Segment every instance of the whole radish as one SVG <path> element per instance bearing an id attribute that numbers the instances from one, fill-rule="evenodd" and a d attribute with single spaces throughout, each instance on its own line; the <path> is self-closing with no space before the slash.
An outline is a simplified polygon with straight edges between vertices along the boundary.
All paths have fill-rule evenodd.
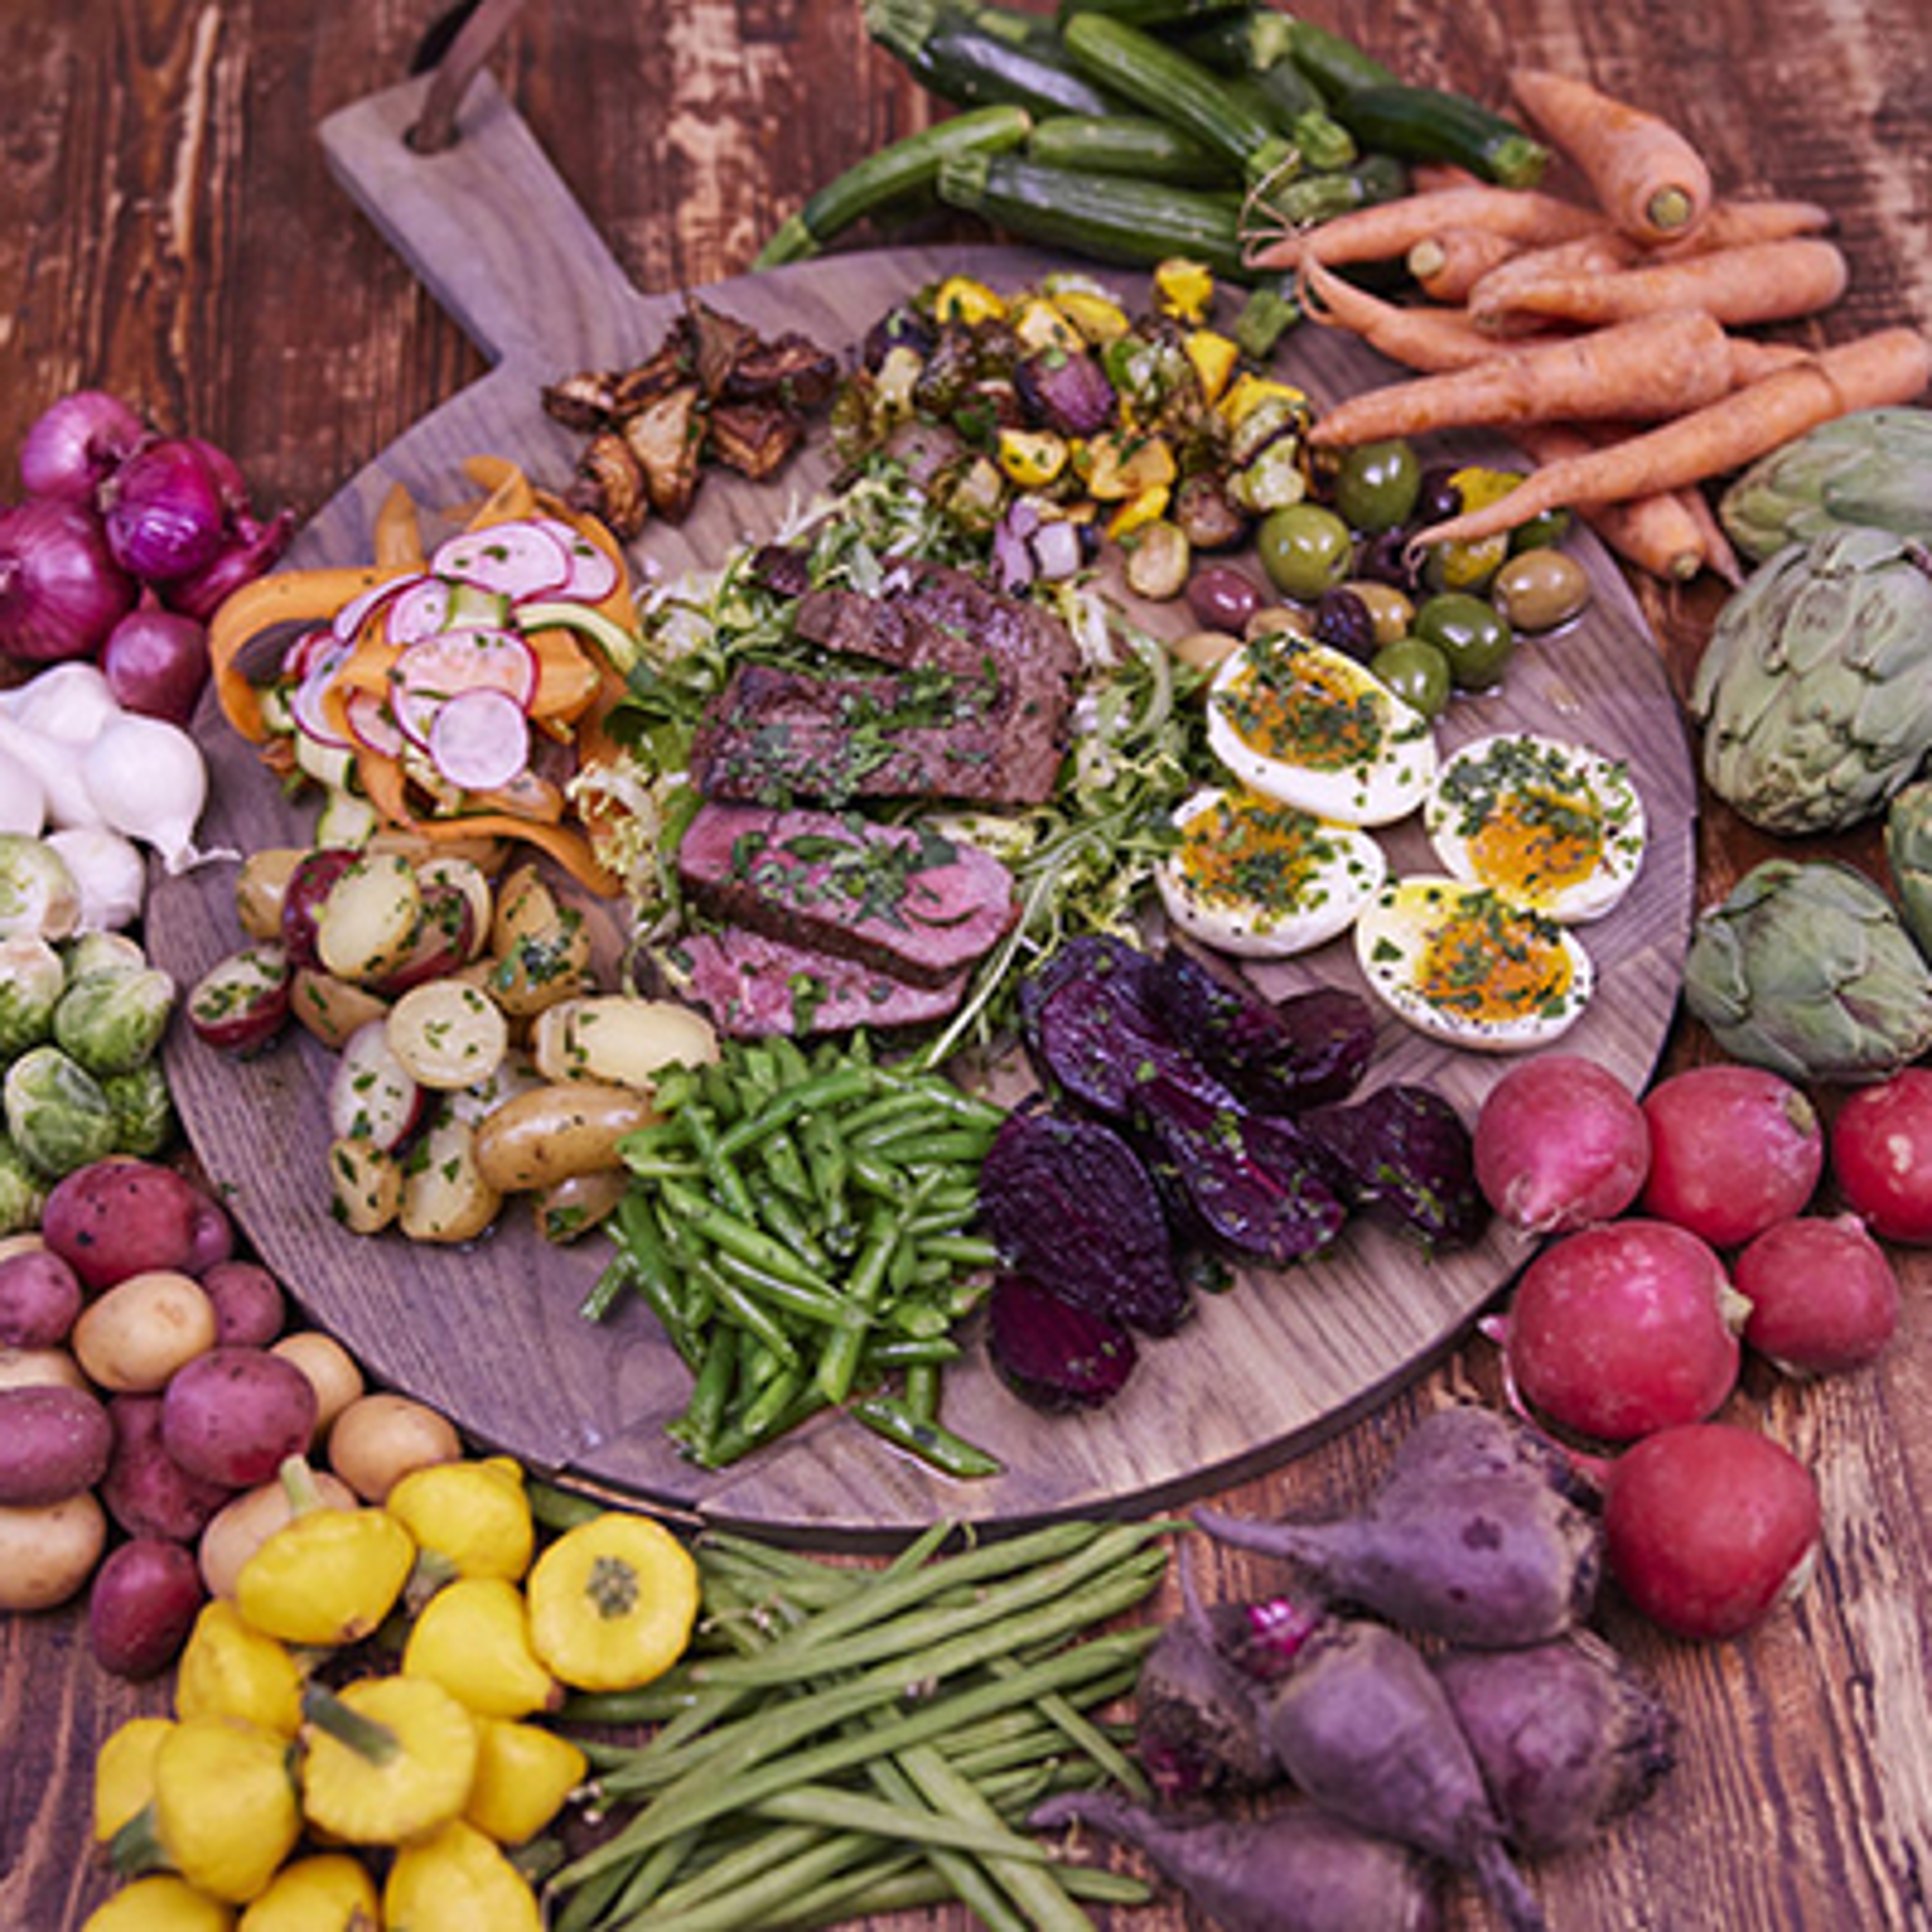
<path id="1" fill-rule="evenodd" d="M 1650 1166 L 1640 1204 L 1642 1214 L 1687 1228 L 1717 1248 L 1737 1246 L 1775 1222 L 1802 1212 L 1822 1173 L 1827 1144 L 1822 1126 L 1810 1100 L 1796 1085 L 1766 1069 L 1726 1063 L 1695 1067 L 1670 1076 L 1650 1090 L 1642 1102 L 1650 1135 Z"/>
<path id="2" fill-rule="evenodd" d="M 1649 1126 L 1636 1098 L 1618 1078 L 1598 1062 L 1574 1054 L 1544 1054 L 1518 1063 L 1498 1080 L 1481 1104 L 1472 1130 L 1476 1175 L 1484 1196 L 1502 1220 L 1537 1235 L 1563 1232 L 1612 1218 L 1632 1205 L 1643 1186 L 1650 1161 Z"/>
<path id="3" fill-rule="evenodd" d="M 1665 1426 L 1703 1420 L 1721 1406 L 1736 1383 L 1742 1357 L 1737 1330 L 1746 1312 L 1714 1249 L 1690 1230 L 1669 1222 L 1633 1216 L 1561 1237 L 1544 1249 L 1523 1271 L 1500 1331 L 1506 1370 L 1516 1394 L 1541 1420 L 1603 1442 L 1626 1442 Z"/>
<path id="4" fill-rule="evenodd" d="M 1818 1375 L 1840 1372 L 1869 1365 L 1884 1352 L 1896 1330 L 1900 1314 L 1900 1287 L 1891 1260 L 1856 1215 L 1803 1216 L 1777 1223 L 1754 1238 L 1736 1256 L 1732 1270 L 1733 1283 L 1751 1306 L 1742 1334 L 1744 1342 L 1789 1374 Z"/>
<path id="5" fill-rule="evenodd" d="M 1132 1844 L 1222 1932 L 1435 1932 L 1442 1923 L 1437 1888 L 1425 1860 L 1392 1840 L 1360 1831 L 1312 1804 L 1297 1802 L 1256 1819 L 1180 1819 L 1156 1813 L 1109 1792 L 1067 1792 L 1046 1800 L 1028 1821 L 1042 1831 L 1076 1824 Z"/>
<path id="6" fill-rule="evenodd" d="M 1610 1571 L 1635 1607 L 1666 1631 L 1688 1639 L 1724 1638 L 1744 1632 L 1804 1584 L 1819 1543 L 1822 1516 L 1816 1484 L 1803 1463 L 1776 1441 L 1740 1426 L 1702 1423 L 1664 1430 L 1637 1444 L 1612 1462 L 1605 1483 L 1604 1516 Z"/>
<path id="7" fill-rule="evenodd" d="M 1412 1631 L 1474 1646 L 1509 1648 L 1561 1635 L 1589 1610 L 1600 1572 L 1600 1539 L 1593 1519 L 1565 1492 L 1564 1478 L 1547 1448 L 1528 1431 L 1486 1409 L 1462 1406 L 1439 1410 L 1411 1431 L 1366 1510 L 1354 1516 L 1318 1523 L 1258 1522 L 1204 1509 L 1196 1519 L 1216 1539 L 1282 1559 L 1294 1566 L 1299 1581 L 1328 1600 L 1369 1610 Z"/>
<path id="8" fill-rule="evenodd" d="M 1831 1130 L 1829 1147 L 1832 1168 L 1846 1204 L 1880 1238 L 1911 1245 L 1932 1244 L 1932 1070 L 1915 1066 L 1852 1094 L 1838 1111 Z"/>

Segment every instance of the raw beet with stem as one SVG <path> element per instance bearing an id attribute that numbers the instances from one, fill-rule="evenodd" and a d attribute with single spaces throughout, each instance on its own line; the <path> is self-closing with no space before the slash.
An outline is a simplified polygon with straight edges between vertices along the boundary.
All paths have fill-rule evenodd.
<path id="1" fill-rule="evenodd" d="M 1375 1045 L 1375 1018 L 1365 997 L 1343 988 L 1318 986 L 1272 1003 L 1246 982 L 1197 958 L 1184 947 L 1171 944 L 1159 958 L 1148 982 L 1150 1005 L 1178 1041 L 1257 1112 L 1279 1113 L 1342 1101 L 1355 1090 L 1369 1064 Z"/>
<path id="2" fill-rule="evenodd" d="M 1124 1324 L 1108 1316 L 1076 1305 L 1023 1275 L 1009 1274 L 998 1278 L 988 1299 L 986 1336 L 988 1362 L 1004 1384 L 1024 1402 L 1047 1413 L 1059 1413 L 1100 1406 L 1118 1393 L 1136 1366 L 1137 1352 L 1132 1336 Z"/>
<path id="3" fill-rule="evenodd" d="M 1360 1100 L 1312 1110 L 1300 1118 L 1332 1185 L 1352 1204 L 1438 1252 L 1466 1247 L 1480 1238 L 1490 1212 L 1475 1180 L 1472 1132 L 1449 1102 L 1430 1088 L 1399 1082 L 1379 1088 Z"/>
<path id="4" fill-rule="evenodd" d="M 1475 1648 L 1504 1649 L 1546 1641 L 1572 1629 L 1593 1604 L 1604 1564 L 1598 1522 L 1567 1493 L 1528 1431 L 1483 1409 L 1445 1409 L 1417 1426 L 1366 1510 L 1323 1523 L 1259 1522 L 1204 1509 L 1196 1520 L 1216 1539 L 1288 1562 L 1301 1583 L 1327 1600 L 1366 1609 L 1408 1630 Z"/>
<path id="5" fill-rule="evenodd" d="M 981 1213 L 987 1232 L 1011 1266 L 1076 1305 L 1155 1334 L 1172 1334 L 1190 1312 L 1190 1300 L 1175 1268 L 1171 1234 L 1154 1184 L 1131 1148 L 1107 1124 L 1034 1108 L 1016 1110 L 1003 1122 L 982 1163 L 980 1178 Z"/>
<path id="6" fill-rule="evenodd" d="M 1316 1802 L 1366 1832 L 1381 1833 L 1451 1864 L 1474 1876 L 1512 1932 L 1541 1932 L 1544 1917 L 1504 1846 L 1502 1826 L 1447 1694 L 1420 1652 L 1399 1634 L 1378 1623 L 1333 1618 L 1309 1640 L 1270 1695 L 1267 1728 L 1270 1749 L 1293 1783 Z"/>
<path id="7" fill-rule="evenodd" d="M 1644 1800 L 1672 1768 L 1674 1720 L 1653 1688 L 1601 1639 L 1588 1632 L 1576 1632 L 1551 1642 L 1512 1651 L 1451 1651 L 1434 1659 L 1433 1666 L 1475 1756 L 1510 1844 L 1523 1856 L 1538 1856 L 1582 1844 L 1614 1819 Z"/>
<path id="8" fill-rule="evenodd" d="M 1029 1821 L 1038 1830 L 1077 1824 L 1133 1845 L 1222 1932 L 1436 1932 L 1442 1923 L 1437 1885 L 1426 1860 L 1390 1839 L 1363 1832 L 1311 1804 L 1292 1803 L 1254 1820 L 1166 1816 L 1110 1792 L 1070 1792 L 1054 1796 L 1034 1810 Z"/>

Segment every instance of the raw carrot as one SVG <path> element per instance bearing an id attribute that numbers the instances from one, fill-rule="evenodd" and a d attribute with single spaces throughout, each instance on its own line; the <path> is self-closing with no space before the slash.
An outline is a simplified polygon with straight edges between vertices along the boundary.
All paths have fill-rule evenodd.
<path id="1" fill-rule="evenodd" d="M 1681 133 L 1659 117 L 1608 96 L 1587 82 L 1540 69 L 1520 68 L 1510 75 L 1516 99 L 1546 139 L 1581 169 L 1604 211 L 1617 227 L 1641 242 L 1655 242 L 1690 232 L 1706 215 L 1714 196 L 1708 170 L 1697 150 Z"/>
<path id="2" fill-rule="evenodd" d="M 1492 358 L 1498 353 L 1495 337 L 1477 328 L 1461 310 L 1394 304 L 1372 295 L 1311 259 L 1302 265 L 1297 285 L 1303 308 L 1312 322 L 1347 329 L 1382 354 L 1414 370 L 1435 372 L 1461 369 Z"/>
<path id="3" fill-rule="evenodd" d="M 1734 588 L 1742 585 L 1745 574 L 1736 550 L 1702 484 L 1687 486 L 1680 494 L 1698 526 L 1705 563 L 1719 578 Z"/>
<path id="4" fill-rule="evenodd" d="M 1843 293 L 1849 279 L 1846 259 L 1834 243 L 1816 237 L 1798 237 L 1696 254 L 1609 272 L 1586 271 L 1504 283 L 1499 306 L 1486 312 L 1486 320 L 1535 315 L 1589 326 L 1622 321 L 1664 309 L 1697 307 L 1729 325 L 1761 323 L 1813 315 L 1830 306 Z M 1492 305 L 1499 300 L 1493 286 L 1487 295 Z"/>
<path id="5" fill-rule="evenodd" d="M 1520 346 L 1459 370 L 1436 374 L 1362 392 L 1318 418 L 1310 433 L 1316 442 L 1346 446 L 1470 426 L 1496 427 L 1566 418 L 1657 420 L 1704 406 L 1733 388 L 1725 334 L 1718 322 L 1700 311 L 1681 310 L 1616 325 L 1569 339 Z"/>
<path id="6" fill-rule="evenodd" d="M 1798 200 L 1768 198 L 1756 200 L 1720 200 L 1713 204 L 1704 220 L 1689 234 L 1658 245 L 1658 255 L 1666 257 L 1682 251 L 1710 250 L 1826 232 L 1835 225 L 1832 212 L 1818 203 Z"/>
<path id="7" fill-rule="evenodd" d="M 1624 502 L 1587 506 L 1578 514 L 1605 544 L 1626 562 L 1663 581 L 1682 583 L 1696 576 L 1708 560 L 1704 532 L 1690 500 L 1698 494 L 1688 489 L 1634 498 Z M 1616 439 L 1616 433 L 1594 424 L 1540 424 L 1520 425 L 1511 436 L 1539 465 L 1551 464 L 1590 453 Z"/>
<path id="8" fill-rule="evenodd" d="M 1502 235 L 1525 246 L 1558 240 L 1600 225 L 1602 217 L 1590 209 L 1538 190 L 1514 189 L 1483 184 L 1409 195 L 1344 214 L 1316 226 L 1261 238 L 1246 253 L 1249 266 L 1266 268 L 1294 268 L 1310 252 L 1332 264 L 1398 260 L 1418 243 L 1449 227 L 1477 227 Z"/>
<path id="9" fill-rule="evenodd" d="M 1449 227 L 1415 244 L 1407 253 L 1406 265 L 1411 275 L 1432 301 L 1450 304 L 1462 304 L 1483 278 L 1519 254 L 1518 245 L 1507 237 L 1482 230 Z"/>
<path id="10" fill-rule="evenodd" d="M 1823 423 L 1860 410 L 1912 403 L 1932 380 L 1932 341 L 1916 329 L 1902 327 L 1882 330 L 1832 347 L 1669 422 L 1600 450 L 1542 467 L 1498 500 L 1416 533 L 1412 549 L 1496 536 L 1558 508 L 1627 501 L 1634 497 L 1685 488 L 1729 473 Z"/>

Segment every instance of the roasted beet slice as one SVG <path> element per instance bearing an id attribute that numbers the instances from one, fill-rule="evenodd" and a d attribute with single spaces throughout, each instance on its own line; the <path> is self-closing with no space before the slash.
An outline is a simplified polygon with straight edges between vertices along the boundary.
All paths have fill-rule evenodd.
<path id="1" fill-rule="evenodd" d="M 1333 1184 L 1350 1203 L 1440 1252 L 1467 1246 L 1480 1238 L 1490 1210 L 1475 1180 L 1472 1135 L 1453 1105 L 1431 1088 L 1396 1083 L 1378 1089 L 1357 1102 L 1310 1111 L 1300 1122 Z"/>
<path id="2" fill-rule="evenodd" d="M 1132 1336 L 1121 1323 L 1090 1309 L 1079 1306 L 1022 1274 L 1002 1275 L 988 1298 L 986 1335 L 989 1361 L 1005 1384 L 1030 1406 L 1054 1413 L 1100 1406 L 1118 1393 L 1136 1364 L 1137 1352 Z"/>
<path id="3" fill-rule="evenodd" d="M 1240 1106 L 1156 1076 L 1146 1082 L 1141 1095 L 1148 1129 L 1180 1178 L 1199 1222 L 1220 1246 L 1273 1264 L 1284 1266 L 1316 1254 L 1334 1242 L 1346 1220 L 1346 1207 L 1318 1166 L 1318 1158 L 1292 1122 L 1282 1118 L 1248 1114 Z"/>
<path id="4" fill-rule="evenodd" d="M 1153 1180 L 1128 1143 L 1105 1124 L 1036 1108 L 1014 1112 L 1002 1124 L 982 1164 L 980 1180 L 981 1213 L 988 1232 L 1010 1264 L 1078 1306 L 1157 1335 L 1173 1332 L 1189 1312 L 1190 1302 L 1175 1267 L 1171 1234 Z"/>
<path id="5" fill-rule="evenodd" d="M 1274 1114 L 1341 1101 L 1354 1091 L 1367 1068 L 1375 1045 L 1374 1014 L 1364 996 L 1343 988 L 1318 986 L 1272 1003 L 1252 986 L 1177 946 L 1168 946 L 1149 976 L 1148 995 L 1151 1010 L 1180 1045 L 1256 1111 Z"/>

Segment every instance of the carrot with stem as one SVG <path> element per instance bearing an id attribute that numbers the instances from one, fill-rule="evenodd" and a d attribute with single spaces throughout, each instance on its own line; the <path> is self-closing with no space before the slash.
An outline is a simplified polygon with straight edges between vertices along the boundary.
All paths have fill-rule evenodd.
<path id="1" fill-rule="evenodd" d="M 1407 253 L 1406 266 L 1411 275 L 1432 301 L 1454 305 L 1464 302 L 1472 290 L 1502 264 L 1519 256 L 1519 245 L 1506 236 L 1483 230 L 1448 227 L 1416 243 Z"/>
<path id="2" fill-rule="evenodd" d="M 1714 196 L 1711 177 L 1702 156 L 1685 136 L 1661 118 L 1614 98 L 1587 82 L 1543 69 L 1525 68 L 1513 70 L 1509 80 L 1516 100 L 1544 136 L 1582 170 L 1604 212 L 1617 227 L 1640 241 L 1654 243 L 1691 232 L 1706 216 Z"/>
<path id="3" fill-rule="evenodd" d="M 1498 346 L 1494 336 L 1476 327 L 1464 311 L 1455 309 L 1400 305 L 1384 301 L 1330 271 L 1318 260 L 1311 259 L 1300 266 L 1297 290 L 1306 316 L 1318 325 L 1342 328 L 1390 359 L 1412 369 L 1433 372 L 1462 369 L 1495 357 Z"/>
<path id="4" fill-rule="evenodd" d="M 1609 548 L 1626 562 L 1663 581 L 1683 583 L 1695 577 L 1707 562 L 1706 535 L 1690 500 L 1696 492 L 1688 490 L 1662 492 L 1618 503 L 1585 507 L 1578 514 Z M 1549 465 L 1592 453 L 1616 438 L 1602 426 L 1550 423 L 1522 425 L 1512 432 L 1512 437 L 1538 465 Z"/>
<path id="5" fill-rule="evenodd" d="M 1601 225 L 1600 214 L 1540 190 L 1478 184 L 1408 195 L 1349 212 L 1313 227 L 1258 232 L 1250 238 L 1245 259 L 1251 267 L 1279 269 L 1295 267 L 1310 253 L 1332 265 L 1399 260 L 1419 242 L 1450 227 L 1479 228 L 1526 246 L 1563 239 Z"/>
<path id="6" fill-rule="evenodd" d="M 1834 346 L 1670 422 L 1597 451 L 1542 467 L 1498 500 L 1416 532 L 1409 547 L 1415 553 L 1442 542 L 1476 541 L 1514 530 L 1538 515 L 1558 508 L 1616 502 L 1696 484 L 1731 472 L 1828 421 L 1862 410 L 1906 404 L 1918 398 L 1932 380 L 1932 341 L 1915 328 L 1886 328 Z"/>

